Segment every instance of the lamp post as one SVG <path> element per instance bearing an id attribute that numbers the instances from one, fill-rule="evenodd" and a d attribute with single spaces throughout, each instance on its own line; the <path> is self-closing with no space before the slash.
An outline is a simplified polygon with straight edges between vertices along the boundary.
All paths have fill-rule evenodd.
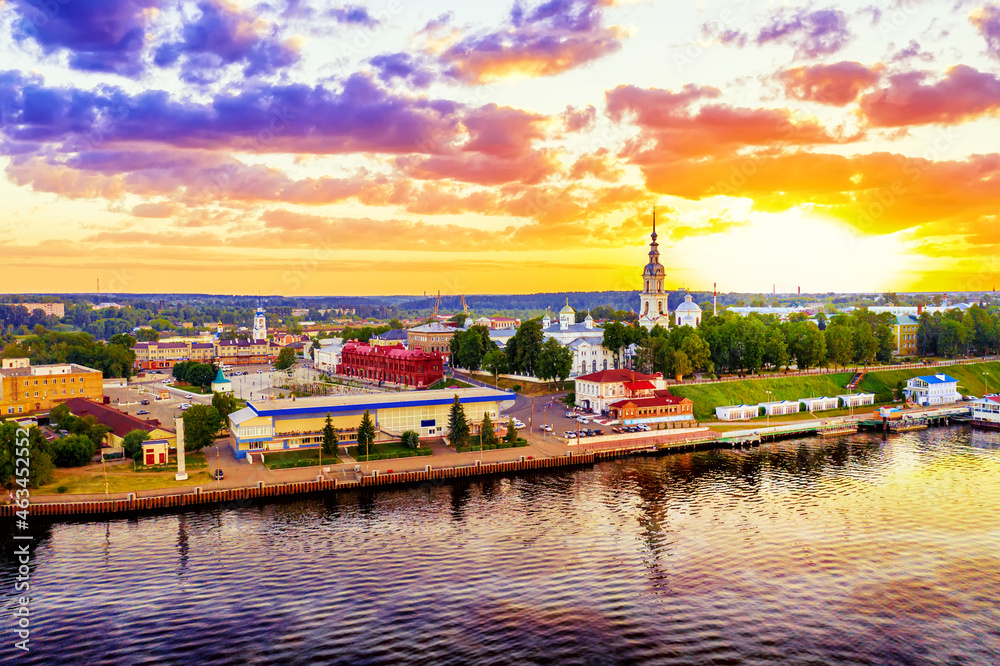
<path id="1" fill-rule="evenodd" d="M 989 394 L 988 393 L 988 375 L 985 371 L 981 374 L 983 374 L 985 383 L 985 388 L 984 397 Z"/>

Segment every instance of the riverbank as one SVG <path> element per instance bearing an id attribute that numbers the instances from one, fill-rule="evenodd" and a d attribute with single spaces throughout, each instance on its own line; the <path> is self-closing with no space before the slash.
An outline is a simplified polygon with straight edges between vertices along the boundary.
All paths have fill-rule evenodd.
<path id="1" fill-rule="evenodd" d="M 834 396 L 848 392 L 846 386 L 853 376 L 853 372 L 785 377 L 779 376 L 711 383 L 670 385 L 670 390 L 675 395 L 691 399 L 694 404 L 694 415 L 698 421 L 714 420 L 715 407 L 742 404 L 757 404 L 761 402 L 781 400 L 796 400 L 809 397 Z M 963 393 L 980 396 L 984 394 L 988 385 L 1000 388 L 1000 361 L 989 361 L 949 365 L 910 367 L 903 369 L 885 369 L 868 372 L 854 392 L 875 393 L 877 402 L 890 402 L 895 389 L 909 378 L 936 373 L 947 374 L 957 379 Z"/>
<path id="2" fill-rule="evenodd" d="M 449 479 L 520 473 L 546 469 L 590 465 L 597 461 L 637 455 L 670 453 L 712 448 L 741 448 L 789 437 L 841 435 L 857 432 L 860 421 L 871 416 L 857 413 L 853 418 L 809 419 L 766 426 L 748 422 L 739 430 L 716 431 L 704 426 L 670 431 L 653 431 L 628 437 L 612 436 L 590 438 L 559 444 L 551 438 L 548 444 L 533 443 L 529 448 L 463 453 L 448 452 L 429 458 L 406 458 L 359 465 L 344 464 L 282 471 L 279 477 L 269 475 L 266 481 L 255 475 L 266 472 L 261 465 L 238 464 L 241 475 L 226 482 L 240 484 L 224 488 L 220 482 L 210 481 L 203 485 L 166 488 L 145 493 L 135 492 L 70 498 L 65 496 L 33 497 L 27 510 L 30 516 L 67 517 L 86 515 L 130 514 L 204 505 L 227 504 L 238 507 L 250 502 L 275 497 L 300 495 L 371 487 L 430 483 L 439 484 Z M 946 424 L 950 419 L 944 412 L 963 411 L 961 406 L 909 410 L 909 418 L 931 417 L 930 424 Z M 15 517 L 19 507 L 13 505 L 0 505 L 0 519 Z"/>

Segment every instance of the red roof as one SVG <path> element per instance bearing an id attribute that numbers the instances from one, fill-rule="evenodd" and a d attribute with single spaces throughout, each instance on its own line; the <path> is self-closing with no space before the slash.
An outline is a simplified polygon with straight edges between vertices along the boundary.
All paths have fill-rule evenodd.
<path id="1" fill-rule="evenodd" d="M 613 403 L 609 406 L 620 408 L 632 403 L 637 407 L 642 407 L 663 406 L 680 404 L 685 401 L 691 402 L 687 399 L 679 396 L 663 396 L 661 397 L 655 397 L 632 399 L 624 400 Z"/>
<path id="2" fill-rule="evenodd" d="M 630 391 L 647 390 L 651 390 L 655 389 L 655 385 L 651 382 L 643 380 L 645 381 L 626 382 L 623 384 L 624 388 Z"/>
<path id="3" fill-rule="evenodd" d="M 157 419 L 143 420 L 120 411 L 111 406 L 96 402 L 83 398 L 71 398 L 63 402 L 73 414 L 81 418 L 88 415 L 94 416 L 98 423 L 109 427 L 115 435 L 122 437 L 134 430 L 142 430 L 149 432 L 160 427 L 160 423 Z"/>
<path id="4" fill-rule="evenodd" d="M 657 373 L 653 375 L 646 375 L 626 369 L 608 369 L 577 377 L 576 379 L 601 383 L 622 382 L 630 382 L 648 380 L 650 381 L 663 378 L 661 374 Z"/>

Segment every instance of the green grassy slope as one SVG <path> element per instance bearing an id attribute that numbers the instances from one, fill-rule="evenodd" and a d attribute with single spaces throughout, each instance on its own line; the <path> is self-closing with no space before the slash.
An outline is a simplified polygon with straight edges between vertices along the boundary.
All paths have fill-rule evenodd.
<path id="1" fill-rule="evenodd" d="M 728 382 L 713 384 L 672 386 L 671 391 L 676 395 L 686 397 L 693 401 L 695 418 L 699 420 L 713 419 L 715 407 L 724 405 L 749 404 L 777 400 L 793 400 L 807 397 L 834 396 L 845 392 L 845 386 L 854 374 L 849 372 L 812 376 L 776 378 Z M 945 373 L 959 380 L 959 391 L 964 394 L 984 395 L 986 379 L 982 373 L 986 371 L 991 391 L 1000 391 L 1000 361 L 967 365 L 945 366 L 932 368 L 885 371 L 867 373 L 857 391 L 883 394 L 891 392 L 899 382 L 915 376 L 935 373 Z"/>

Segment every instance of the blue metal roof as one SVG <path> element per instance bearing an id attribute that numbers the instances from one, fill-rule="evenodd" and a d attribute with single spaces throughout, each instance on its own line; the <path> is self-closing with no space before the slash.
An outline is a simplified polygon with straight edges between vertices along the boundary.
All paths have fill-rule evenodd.
<path id="1" fill-rule="evenodd" d="M 376 412 L 380 409 L 391 409 L 420 406 L 443 405 L 453 404 L 454 396 L 446 398 L 438 398 L 402 400 L 398 402 L 384 403 L 379 402 L 336 405 L 318 405 L 290 408 L 277 408 L 268 409 L 251 404 L 247 405 L 259 416 L 285 417 L 294 416 L 337 414 L 359 414 L 367 410 Z M 460 397 L 460 404 L 479 402 L 502 402 L 515 399 L 517 394 L 510 393 L 508 397 L 497 395 Z"/>
<path id="2" fill-rule="evenodd" d="M 928 375 L 926 376 L 919 376 L 915 378 L 922 380 L 929 384 L 952 383 L 957 383 L 957 380 L 947 375 Z"/>

